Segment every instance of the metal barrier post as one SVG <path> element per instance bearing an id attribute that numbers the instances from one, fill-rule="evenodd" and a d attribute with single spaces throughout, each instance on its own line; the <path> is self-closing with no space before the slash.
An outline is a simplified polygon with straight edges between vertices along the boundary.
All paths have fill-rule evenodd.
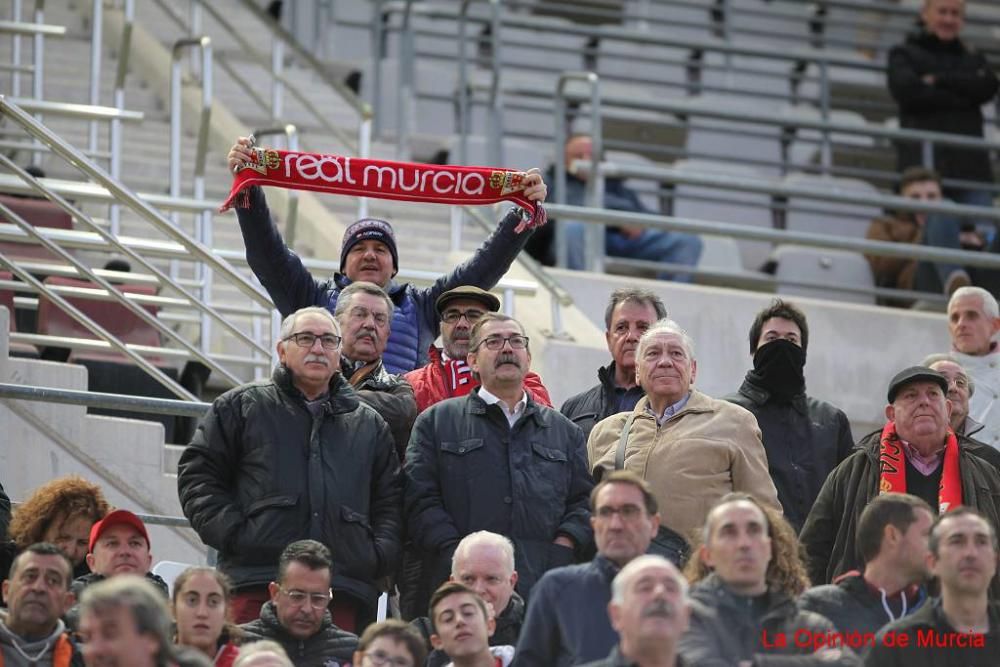
<path id="1" fill-rule="evenodd" d="M 820 103 L 821 119 L 825 124 L 830 122 L 831 93 L 830 88 L 829 63 L 825 60 L 819 60 L 820 72 Z M 822 140 L 821 147 L 821 159 L 822 173 L 830 174 L 832 165 L 832 137 L 828 127 L 824 127 L 821 133 Z"/>
<path id="2" fill-rule="evenodd" d="M 275 38 L 272 42 L 271 60 L 272 64 L 271 114 L 271 118 L 272 122 L 279 122 L 283 114 L 283 71 L 284 49 L 284 42 Z"/>
<path id="3" fill-rule="evenodd" d="M 15 33 L 12 37 L 12 42 L 11 61 L 12 65 L 11 76 L 11 94 L 16 97 L 20 97 L 21 67 L 21 35 Z M 12 0 L 11 9 L 11 21 L 20 23 L 22 15 L 22 0 Z"/>
<path id="4" fill-rule="evenodd" d="M 489 0 L 490 4 L 491 32 L 491 73 L 490 96 L 489 158 L 492 164 L 500 165 L 504 164 L 504 159 L 502 143 L 503 129 L 503 97 L 500 85 L 501 69 L 501 17 L 500 0 Z"/>
<path id="5" fill-rule="evenodd" d="M 125 98 L 124 86 L 128 68 L 135 11 L 135 0 L 125 0 L 124 7 L 124 22 L 120 45 L 114 90 L 114 104 L 117 109 L 124 110 Z M 116 180 L 121 180 L 121 161 L 122 133 L 121 118 L 112 118 L 110 125 L 110 175 Z M 120 207 L 116 202 L 109 206 L 109 216 L 111 233 L 118 236 L 120 229 Z"/>
<path id="6" fill-rule="evenodd" d="M 299 145 L 297 128 L 293 123 L 282 126 L 268 128 L 254 129 L 253 133 L 256 139 L 267 136 L 284 136 L 287 151 L 299 151 Z M 299 193 L 297 190 L 287 190 L 288 204 L 285 217 L 285 232 L 284 236 L 286 244 L 290 247 L 294 246 L 296 234 Z"/>
<path id="7" fill-rule="evenodd" d="M 373 120 L 373 115 L 370 111 L 370 109 L 366 109 L 362 117 L 359 127 L 358 156 L 362 158 L 369 158 L 371 153 L 371 143 Z M 368 217 L 368 198 L 361 196 L 358 200 L 358 219 L 362 219 Z"/>
<path id="8" fill-rule="evenodd" d="M 406 0 L 403 12 L 402 24 L 400 38 L 401 40 L 397 62 L 397 75 L 399 87 L 399 94 L 396 112 L 396 130 L 397 140 L 396 153 L 397 159 L 405 161 L 410 159 L 411 152 L 409 143 L 411 132 L 410 124 L 416 110 L 415 89 L 415 48 L 413 32 L 410 27 L 413 0 Z"/>
<path id="9" fill-rule="evenodd" d="M 372 86 L 370 103 L 374 109 L 381 109 L 382 62 L 384 54 L 383 43 L 385 39 L 385 33 L 383 21 L 388 20 L 382 10 L 384 0 L 375 0 L 371 28 L 372 32 L 371 45 Z M 381 113 L 376 113 L 374 117 L 372 130 L 375 136 L 381 138 L 382 134 L 382 129 Z"/>
<path id="10" fill-rule="evenodd" d="M 103 38 L 102 34 L 103 28 L 103 0 L 92 0 L 92 26 L 90 52 L 90 78 L 89 103 L 96 106 L 100 104 L 100 82 Z M 93 155 L 98 149 L 98 120 L 90 120 L 88 146 L 89 152 Z"/>

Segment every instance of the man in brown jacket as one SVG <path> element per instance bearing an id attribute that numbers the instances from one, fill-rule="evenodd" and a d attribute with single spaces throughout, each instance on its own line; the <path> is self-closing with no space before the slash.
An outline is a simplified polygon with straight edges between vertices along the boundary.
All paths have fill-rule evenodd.
<path id="1" fill-rule="evenodd" d="M 750 493 L 769 506 L 780 509 L 775 487 L 768 473 L 768 465 L 756 419 L 744 408 L 710 397 L 693 388 L 697 367 L 691 338 L 674 322 L 665 318 L 647 330 L 640 339 L 636 356 L 637 379 L 646 393 L 633 411 L 616 414 L 601 421 L 592 430 L 588 443 L 589 463 L 596 478 L 617 467 L 632 470 L 649 482 L 657 498 L 664 524 L 690 541 L 693 532 L 703 524 L 711 507 L 723 496 L 734 491 Z"/>

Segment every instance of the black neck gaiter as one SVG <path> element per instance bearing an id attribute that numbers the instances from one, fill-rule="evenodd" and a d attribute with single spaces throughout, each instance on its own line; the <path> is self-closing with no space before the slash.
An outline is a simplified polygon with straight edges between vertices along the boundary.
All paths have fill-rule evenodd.
<path id="1" fill-rule="evenodd" d="M 787 340 L 779 339 L 767 343 L 759 347 L 753 358 L 754 369 L 748 373 L 752 381 L 766 389 L 777 400 L 787 402 L 805 391 L 804 368 L 806 353 L 800 346 Z"/>

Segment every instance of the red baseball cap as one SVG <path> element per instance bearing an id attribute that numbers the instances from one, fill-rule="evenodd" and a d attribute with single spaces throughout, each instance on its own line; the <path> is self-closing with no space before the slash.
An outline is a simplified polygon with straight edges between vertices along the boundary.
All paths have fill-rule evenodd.
<path id="1" fill-rule="evenodd" d="M 140 533 L 147 543 L 147 546 L 151 546 L 149 536 L 146 528 L 143 522 L 133 513 L 127 510 L 119 509 L 111 512 L 92 526 L 90 533 L 88 552 L 93 553 L 95 544 L 105 530 L 115 525 L 127 525 L 132 527 Z"/>

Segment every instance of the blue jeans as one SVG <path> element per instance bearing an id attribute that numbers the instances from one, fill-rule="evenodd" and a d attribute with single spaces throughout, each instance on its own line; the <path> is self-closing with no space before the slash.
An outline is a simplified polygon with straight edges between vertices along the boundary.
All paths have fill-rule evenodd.
<path id="1" fill-rule="evenodd" d="M 961 224 L 959 219 L 942 214 L 935 214 L 927 214 L 924 230 L 922 244 L 927 246 L 956 249 L 961 250 L 960 238 Z M 937 293 L 942 291 L 952 273 L 963 268 L 961 265 L 920 261 L 917 266 L 914 276 L 914 290 Z"/>
<path id="2" fill-rule="evenodd" d="M 605 251 L 607 255 L 652 261 L 666 262 L 690 266 L 696 266 L 702 250 L 702 241 L 699 236 L 677 232 L 668 232 L 646 229 L 637 237 L 629 238 L 616 231 L 608 229 L 605 233 Z M 566 237 L 567 247 L 567 265 L 569 269 L 582 270 L 586 268 L 584 245 L 585 232 L 587 225 L 580 222 L 560 220 L 558 222 Z M 673 274 L 669 272 L 659 272 L 656 277 L 665 280 L 674 280 L 680 282 L 691 282 L 692 276 L 688 274 Z"/>

